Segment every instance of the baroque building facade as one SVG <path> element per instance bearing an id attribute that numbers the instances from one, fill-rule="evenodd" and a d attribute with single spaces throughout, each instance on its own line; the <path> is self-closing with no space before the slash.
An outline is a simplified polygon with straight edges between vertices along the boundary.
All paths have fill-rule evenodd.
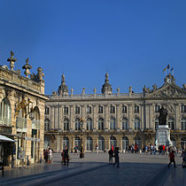
<path id="1" fill-rule="evenodd" d="M 112 145 L 117 146 L 122 150 L 127 150 L 130 145 L 135 144 L 142 148 L 146 145 L 155 144 L 156 130 L 158 126 L 159 107 L 164 106 L 168 111 L 167 124 L 169 125 L 171 133 L 171 139 L 174 145 L 178 148 L 183 148 L 186 144 L 186 83 L 180 88 L 175 82 L 174 76 L 170 73 L 165 77 L 163 85 L 159 88 L 154 84 L 152 90 L 148 88 L 144 87 L 142 93 L 134 93 L 131 86 L 128 93 L 120 93 L 120 89 L 117 89 L 117 93 L 112 93 L 112 87 L 109 82 L 108 75 L 106 72 L 105 78 L 105 82 L 102 87 L 101 94 L 97 94 L 95 88 L 93 94 L 85 94 L 85 89 L 83 89 L 81 95 L 74 95 L 72 88 L 70 95 L 64 77 L 62 74 L 62 80 L 57 92 L 53 92 L 46 103 L 45 114 L 45 147 L 50 146 L 55 151 L 60 152 L 66 145 L 72 151 L 74 151 L 74 147 L 78 147 L 82 146 L 85 151 L 94 151 L 97 146 L 100 151 L 108 150 Z"/>
<path id="2" fill-rule="evenodd" d="M 41 157 L 43 153 L 44 139 L 44 120 L 45 102 L 48 98 L 44 95 L 45 85 L 43 78 L 44 75 L 40 66 L 37 70 L 37 74 L 30 74 L 30 69 L 33 67 L 27 62 L 29 62 L 27 57 L 26 64 L 22 67 L 25 71 L 24 70 L 25 77 L 21 75 L 21 70 L 14 70 L 14 66 L 16 59 L 13 52 L 11 52 L 11 57 L 6 61 L 10 62 L 10 70 L 6 65 L 0 66 L 0 134 L 12 139 L 16 142 L 12 143 L 0 140 L 0 161 L 4 161 L 4 165 L 15 166 L 20 166 L 20 164 L 26 164 L 28 165 L 32 163 L 38 162 Z"/>

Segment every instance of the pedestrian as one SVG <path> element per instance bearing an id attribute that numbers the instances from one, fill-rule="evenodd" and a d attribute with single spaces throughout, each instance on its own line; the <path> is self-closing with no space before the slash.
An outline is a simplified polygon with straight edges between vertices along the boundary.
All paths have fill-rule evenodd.
<path id="1" fill-rule="evenodd" d="M 68 152 L 68 148 L 67 145 L 63 151 L 64 161 L 64 165 L 67 165 L 68 167 L 69 161 L 69 156 Z"/>
<path id="2" fill-rule="evenodd" d="M 171 164 L 173 161 L 174 165 L 175 169 L 176 168 L 175 157 L 174 151 L 171 149 L 169 155 L 170 162 L 169 162 L 168 166 L 169 168 Z"/>
<path id="3" fill-rule="evenodd" d="M 52 150 L 53 149 L 49 148 L 48 153 L 48 163 L 51 163 L 52 161 Z"/>
<path id="4" fill-rule="evenodd" d="M 44 157 L 46 164 L 48 161 L 48 149 L 44 149 Z"/>
<path id="5" fill-rule="evenodd" d="M 108 153 L 109 155 L 109 164 L 112 164 L 113 162 L 113 152 L 112 148 L 111 148 Z"/>
<path id="6" fill-rule="evenodd" d="M 117 168 L 119 168 L 119 147 L 115 147 L 114 154 L 115 160 L 115 164 L 114 162 L 113 166 L 117 165 Z"/>

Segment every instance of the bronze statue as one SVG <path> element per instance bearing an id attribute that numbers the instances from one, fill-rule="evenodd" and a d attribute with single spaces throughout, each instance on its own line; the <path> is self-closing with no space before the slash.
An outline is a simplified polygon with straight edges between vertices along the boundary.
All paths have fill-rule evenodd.
<path id="1" fill-rule="evenodd" d="M 160 113 L 158 120 L 159 118 L 159 125 L 166 125 L 166 119 L 168 114 L 167 109 L 166 109 L 162 106 L 159 110 L 159 115 Z"/>

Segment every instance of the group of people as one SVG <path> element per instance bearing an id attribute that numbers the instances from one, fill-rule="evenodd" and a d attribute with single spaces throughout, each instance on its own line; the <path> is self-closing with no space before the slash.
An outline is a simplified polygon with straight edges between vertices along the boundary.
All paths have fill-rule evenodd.
<path id="1" fill-rule="evenodd" d="M 115 149 L 113 145 L 109 151 L 108 150 L 109 158 L 109 164 L 113 164 L 114 167 L 116 165 L 118 168 L 119 166 L 119 147 L 115 147 Z M 113 162 L 113 158 L 115 158 L 115 162 Z"/>
<path id="2" fill-rule="evenodd" d="M 51 163 L 52 162 L 53 154 L 52 156 L 53 152 L 51 148 L 46 148 L 48 149 L 44 149 L 43 155 L 44 153 L 44 159 L 46 163 Z"/>

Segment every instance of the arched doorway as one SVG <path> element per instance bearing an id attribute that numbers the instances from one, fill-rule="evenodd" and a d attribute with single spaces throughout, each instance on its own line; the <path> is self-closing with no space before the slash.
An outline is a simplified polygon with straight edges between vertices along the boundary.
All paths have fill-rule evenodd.
<path id="1" fill-rule="evenodd" d="M 80 137 L 76 136 L 78 137 L 75 137 L 75 147 L 79 148 L 77 149 L 80 150 L 81 146 L 81 141 Z"/>
<path id="2" fill-rule="evenodd" d="M 93 142 L 91 137 L 89 137 L 91 136 L 87 137 L 87 143 L 86 148 L 87 146 L 86 150 L 88 151 L 92 151 L 93 149 Z"/>
<path id="3" fill-rule="evenodd" d="M 123 137 L 122 140 L 122 149 L 124 150 L 128 150 L 129 145 L 129 141 L 127 137 Z"/>
<path id="4" fill-rule="evenodd" d="M 110 139 L 110 147 L 111 149 L 113 145 L 114 149 L 117 145 L 117 141 L 115 137 L 113 136 L 111 136 Z"/>
<path id="5" fill-rule="evenodd" d="M 142 143 L 141 138 L 137 136 L 137 137 L 134 138 L 135 144 L 136 145 L 137 145 L 140 150 L 142 146 Z"/>
<path id="6" fill-rule="evenodd" d="M 105 149 L 105 142 L 104 137 L 100 136 L 99 135 L 98 144 L 98 149 L 102 151 L 106 150 Z"/>
<path id="7" fill-rule="evenodd" d="M 63 140 L 63 148 L 64 150 L 66 146 L 69 150 L 69 141 L 68 137 L 64 137 Z"/>

